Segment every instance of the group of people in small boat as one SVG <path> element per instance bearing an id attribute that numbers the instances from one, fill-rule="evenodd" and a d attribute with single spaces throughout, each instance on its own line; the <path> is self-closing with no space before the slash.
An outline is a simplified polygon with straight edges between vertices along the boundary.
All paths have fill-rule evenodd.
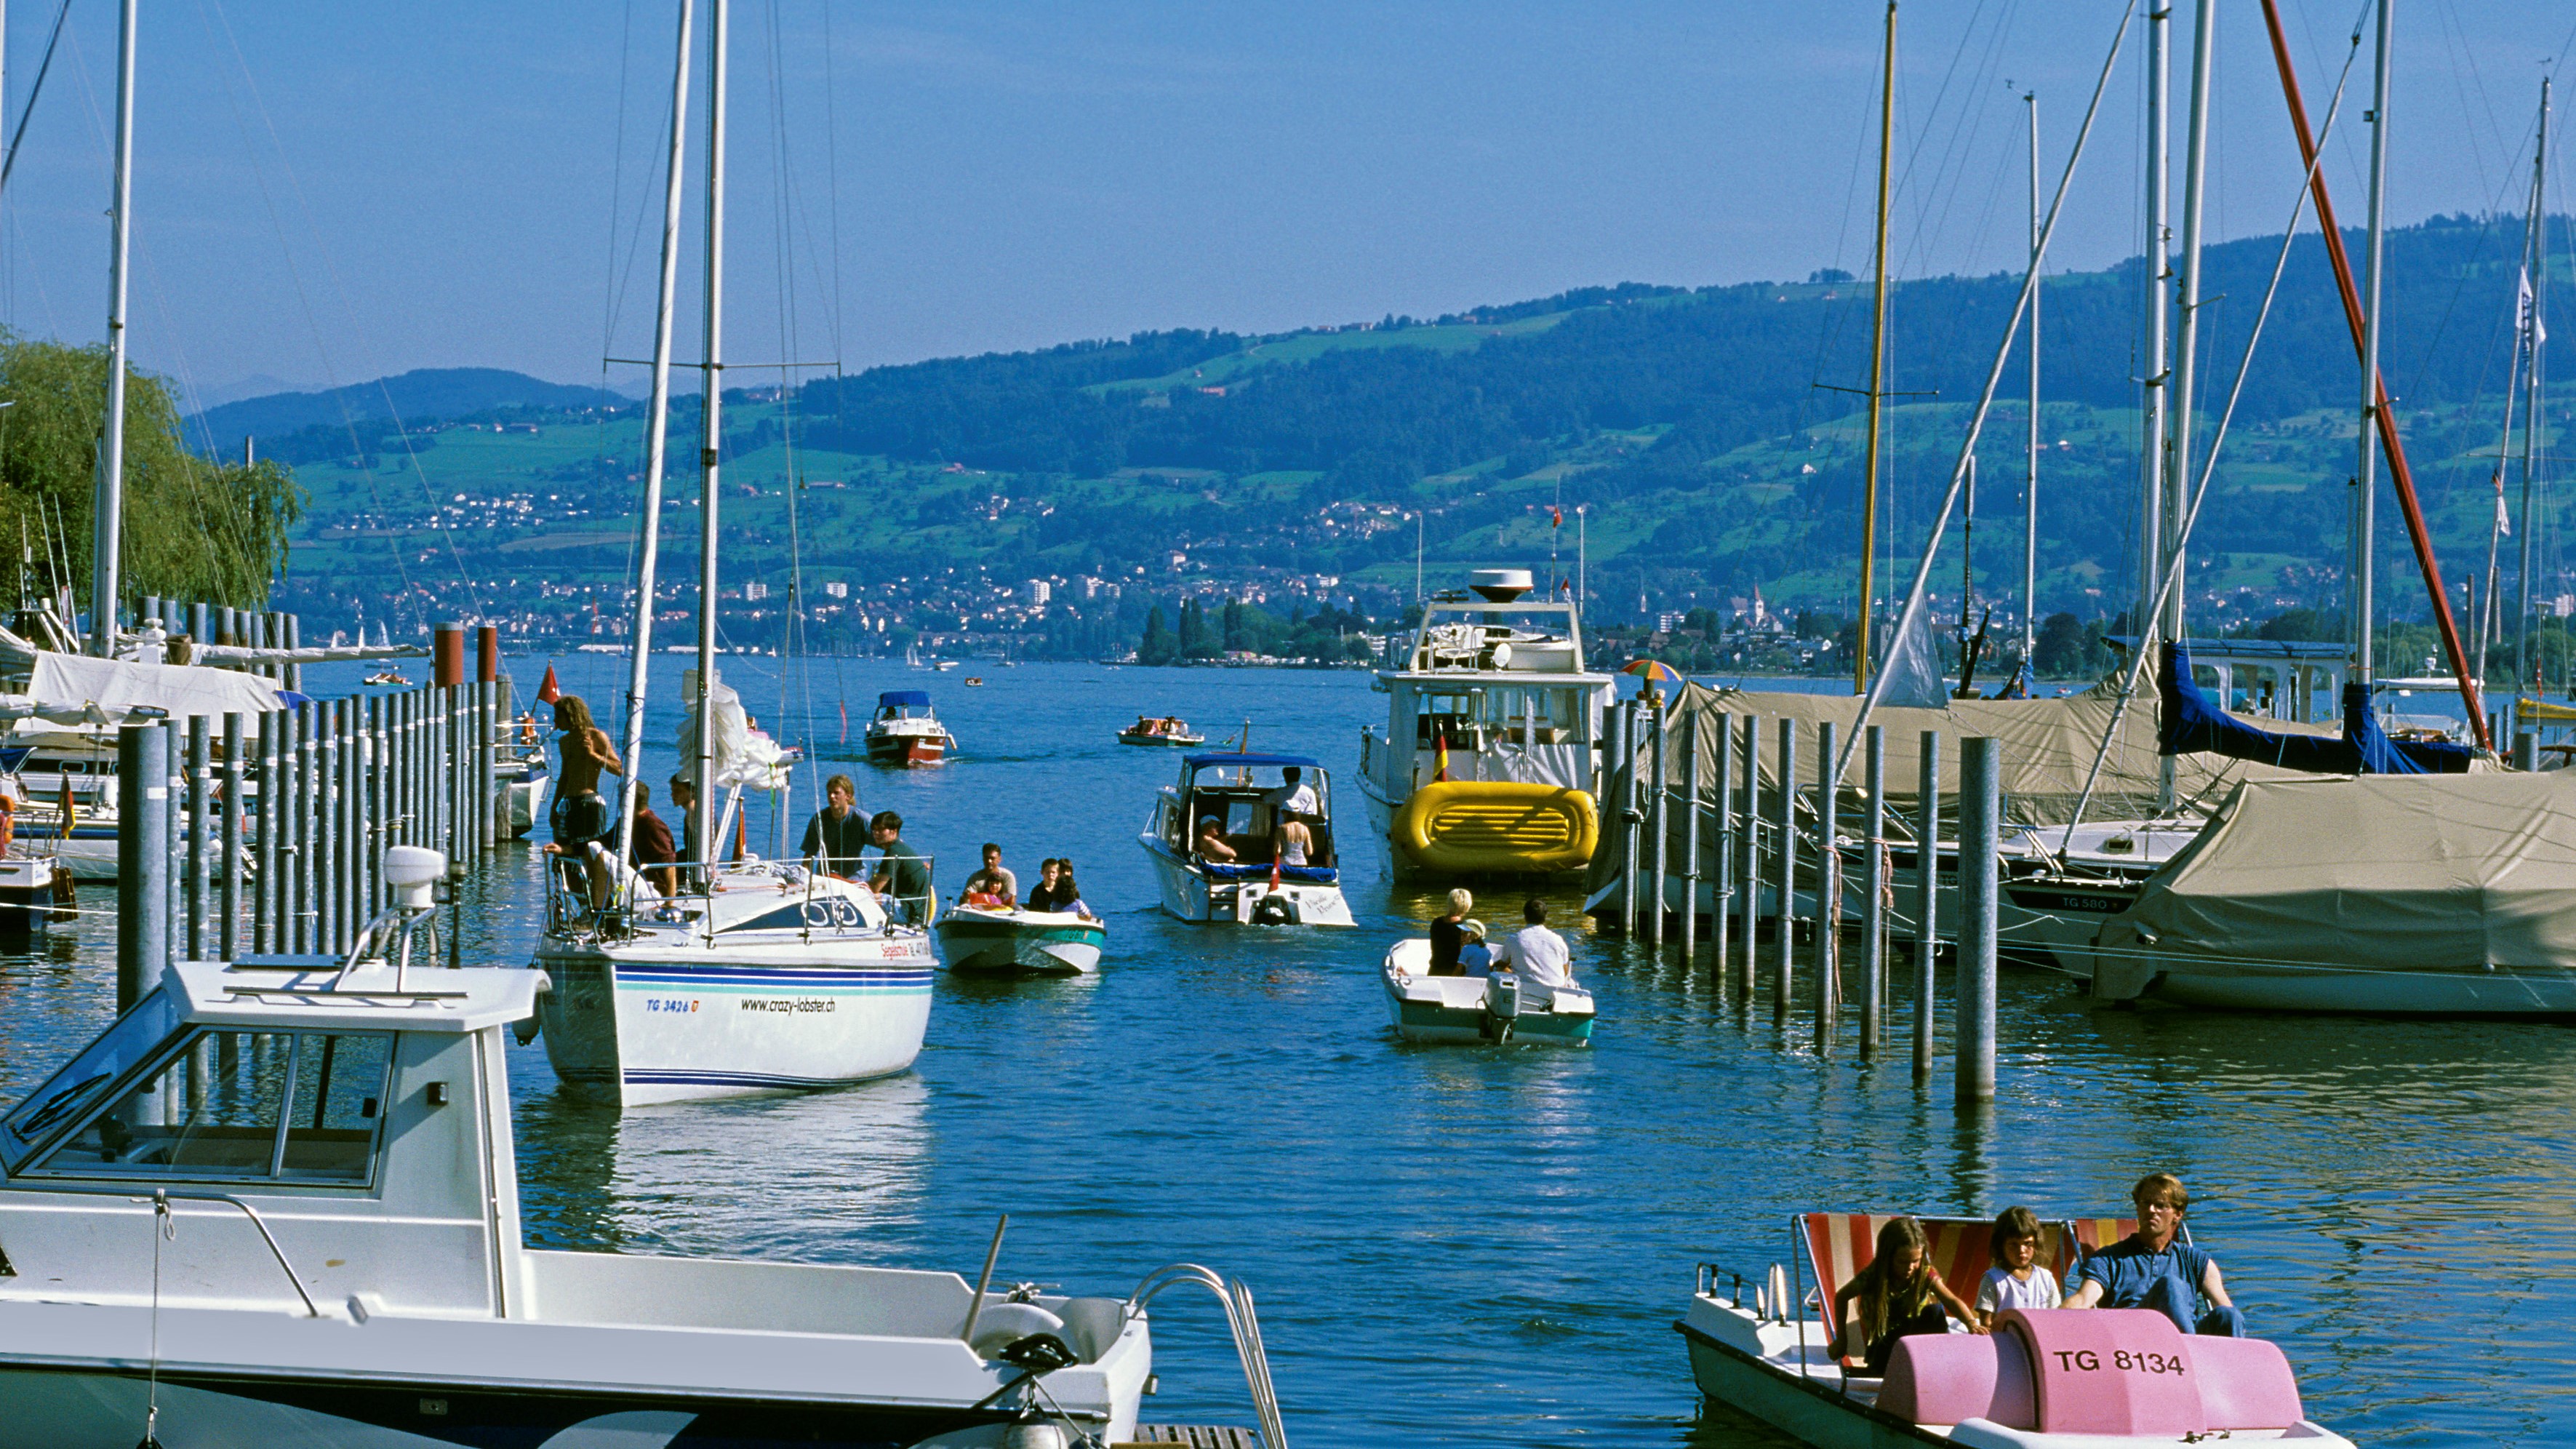
<path id="1" fill-rule="evenodd" d="M 1931 1263 L 1928 1237 L 1913 1216 L 1892 1217 L 1879 1231 L 1872 1261 L 1835 1294 L 1834 1314 L 1844 1355 L 1862 1360 L 1871 1376 L 1883 1375 L 1899 1338 L 1948 1332 L 1953 1319 L 1970 1333 L 1991 1333 L 1997 1314 L 2009 1309 L 2137 1308 L 2163 1312 L 2184 1332 L 2245 1337 L 2246 1317 L 2231 1301 L 2214 1257 L 2180 1237 L 2190 1195 L 2176 1176 L 2159 1172 L 2142 1177 L 2131 1192 L 2139 1227 L 2120 1243 L 2083 1255 L 2063 1288 L 2048 1265 L 2037 1261 L 2043 1237 L 2040 1219 L 2029 1207 L 2011 1206 L 1995 1218 L 1989 1241 L 1991 1260 L 1973 1303 L 1963 1300 Z"/>
<path id="2" fill-rule="evenodd" d="M 1300 867 L 1320 863 L 1313 825 L 1323 820 L 1320 798 L 1312 785 L 1304 782 L 1301 767 L 1289 766 L 1283 768 L 1281 786 L 1262 792 L 1269 823 L 1270 859 L 1281 866 Z M 1200 818 L 1191 845 L 1193 853 L 1204 862 L 1223 864 L 1240 863 L 1247 852 L 1224 834 L 1224 820 L 1212 813 Z"/>
<path id="3" fill-rule="evenodd" d="M 1003 864 L 1003 851 L 997 843 L 987 842 L 982 847 L 982 867 L 966 880 L 958 904 L 967 909 L 1072 914 L 1089 921 L 1098 919 L 1082 899 L 1069 858 L 1046 858 L 1041 862 L 1039 883 L 1024 900 L 1019 896 L 1016 875 Z"/>
<path id="4" fill-rule="evenodd" d="M 1575 986 L 1570 971 L 1570 949 L 1562 936 L 1547 925 L 1548 913 L 1545 902 L 1533 896 L 1524 902 L 1522 928 L 1498 942 L 1489 941 L 1487 925 L 1471 917 L 1475 898 L 1466 888 L 1456 888 L 1449 893 L 1449 912 L 1429 924 L 1430 975 L 1485 976 L 1496 970 L 1512 970 L 1524 992 Z"/>
<path id="5" fill-rule="evenodd" d="M 1153 717 L 1140 714 L 1137 721 L 1127 732 L 1139 736 L 1160 737 L 1186 734 L 1188 728 L 1185 722 L 1177 717 Z"/>

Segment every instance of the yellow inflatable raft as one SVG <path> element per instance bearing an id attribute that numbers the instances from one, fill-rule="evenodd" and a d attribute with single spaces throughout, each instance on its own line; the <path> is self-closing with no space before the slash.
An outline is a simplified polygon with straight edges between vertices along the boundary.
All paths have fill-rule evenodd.
<path id="1" fill-rule="evenodd" d="M 1508 782 L 1448 781 L 1426 785 L 1412 794 L 1391 820 L 1391 844 L 1416 867 L 1434 871 L 1477 872 L 1552 872 L 1586 867 L 1599 837 L 1595 799 L 1584 791 L 1541 784 Z"/>

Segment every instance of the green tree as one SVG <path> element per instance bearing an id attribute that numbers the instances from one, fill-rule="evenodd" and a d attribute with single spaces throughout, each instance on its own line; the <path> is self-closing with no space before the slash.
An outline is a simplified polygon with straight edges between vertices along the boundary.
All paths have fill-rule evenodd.
<path id="1" fill-rule="evenodd" d="M 1168 625 L 1160 606 L 1154 606 L 1148 616 L 1143 635 L 1137 651 L 1137 662 L 1142 665 L 1157 666 L 1171 664 L 1179 655 L 1179 644 Z"/>
<path id="2" fill-rule="evenodd" d="M 181 440 L 178 410 L 169 388 L 157 376 L 128 372 L 120 582 L 129 602 L 148 594 L 250 605 L 266 602 L 272 578 L 285 564 L 289 529 L 302 513 L 306 497 L 286 465 L 266 460 L 250 466 L 220 464 L 190 453 Z M 108 356 L 103 346 L 78 348 L 0 334 L 0 507 L 27 519 L 48 514 L 60 520 L 76 589 L 85 585 L 92 568 L 94 483 L 103 431 Z"/>
<path id="3" fill-rule="evenodd" d="M 2089 641 L 2079 620 L 2071 613 L 2059 612 L 2043 619 L 2035 641 L 2033 667 L 2037 674 L 2060 678 L 2078 676 L 2085 671 Z"/>

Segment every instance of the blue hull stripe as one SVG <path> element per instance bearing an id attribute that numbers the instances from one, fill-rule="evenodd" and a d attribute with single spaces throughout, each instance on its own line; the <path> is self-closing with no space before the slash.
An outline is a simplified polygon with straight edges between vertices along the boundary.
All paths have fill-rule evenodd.
<path id="1" fill-rule="evenodd" d="M 757 988 L 797 986 L 824 988 L 881 988 L 930 987 L 934 972 L 930 966 L 868 970 L 752 969 L 622 966 L 615 968 L 620 984 Z"/>

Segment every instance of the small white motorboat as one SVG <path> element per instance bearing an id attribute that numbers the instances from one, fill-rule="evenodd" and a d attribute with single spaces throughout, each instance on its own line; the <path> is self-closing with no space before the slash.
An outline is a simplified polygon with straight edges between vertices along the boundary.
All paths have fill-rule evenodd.
<path id="1" fill-rule="evenodd" d="M 1105 922 L 1068 912 L 1046 912 L 955 906 L 946 911 L 933 926 L 939 952 L 948 970 L 1068 974 L 1096 973 L 1106 938 Z"/>
<path id="2" fill-rule="evenodd" d="M 1351 926 L 1355 923 L 1341 891 L 1332 837 L 1329 778 L 1317 761 L 1303 756 L 1233 752 L 1184 755 L 1177 782 L 1160 789 L 1153 814 L 1138 839 L 1154 870 L 1164 910 L 1183 921 L 1248 924 Z M 1308 827 L 1312 840 L 1306 864 L 1289 865 L 1278 860 L 1280 814 L 1293 813 Z M 1211 859 L 1196 843 L 1204 824 L 1213 820 L 1233 860 Z M 1288 801 L 1308 790 L 1313 808 L 1287 812 Z"/>
<path id="3" fill-rule="evenodd" d="M 2162 1311 L 2120 1309 L 2004 1311 L 1989 1335 L 1955 1332 L 1900 1338 L 1882 1379 L 1837 1353 L 1829 1310 L 1841 1285 L 1868 1263 L 1882 1216 L 1818 1212 L 1794 1218 L 1791 1262 L 1772 1266 L 1748 1298 L 1740 1276 L 1721 1294 L 1717 1267 L 1702 1263 L 1685 1316 L 1674 1325 L 1688 1343 L 1695 1381 L 1703 1395 L 1823 1449 L 1878 1449 L 1907 1444 L 1974 1446 L 1978 1449 L 2144 1449 L 2218 1441 L 2280 1443 L 2306 1449 L 2352 1449 L 2351 1442 L 2305 1417 L 2294 1375 L 2279 1346 L 2263 1339 L 2184 1334 Z M 1988 1263 L 1989 1220 L 1922 1218 L 1934 1269 L 1970 1302 Z M 2081 1248 L 2105 1245 L 2135 1226 L 2113 1218 L 2045 1224 L 2040 1254 L 2063 1283 Z M 1809 1303 L 1827 1306 L 1818 1317 L 1806 1317 Z"/>
<path id="4" fill-rule="evenodd" d="M 1430 975 L 1430 941 L 1407 937 L 1391 946 L 1382 964 L 1382 982 L 1395 1029 L 1405 1041 L 1433 1043 L 1521 1042 L 1580 1046 L 1588 1043 L 1595 1021 L 1593 997 L 1580 987 L 1556 988 L 1542 1001 L 1521 990 L 1515 973 L 1505 968 L 1484 976 Z"/>
<path id="5" fill-rule="evenodd" d="M 881 692 L 876 711 L 865 728 L 864 741 L 869 761 L 876 765 L 905 766 L 942 763 L 957 746 L 954 737 L 937 718 L 927 693 L 918 689 Z"/>
<path id="6" fill-rule="evenodd" d="M 443 858 L 399 847 L 389 865 L 402 904 L 375 919 L 350 957 L 182 962 L 0 1122 L 0 1449 L 129 1449 L 129 1445 L 794 1443 L 824 1446 L 1061 1446 L 1165 1437 L 1134 1422 L 1153 1375 L 1146 1303 L 1166 1287 L 1194 1283 L 1222 1297 L 1267 1445 L 1282 1441 L 1249 1290 L 1189 1264 L 1156 1271 L 1124 1298 L 995 1288 L 950 1272 L 530 1249 L 522 1241 L 506 1042 L 550 985 L 538 971 L 408 964 Z"/>

